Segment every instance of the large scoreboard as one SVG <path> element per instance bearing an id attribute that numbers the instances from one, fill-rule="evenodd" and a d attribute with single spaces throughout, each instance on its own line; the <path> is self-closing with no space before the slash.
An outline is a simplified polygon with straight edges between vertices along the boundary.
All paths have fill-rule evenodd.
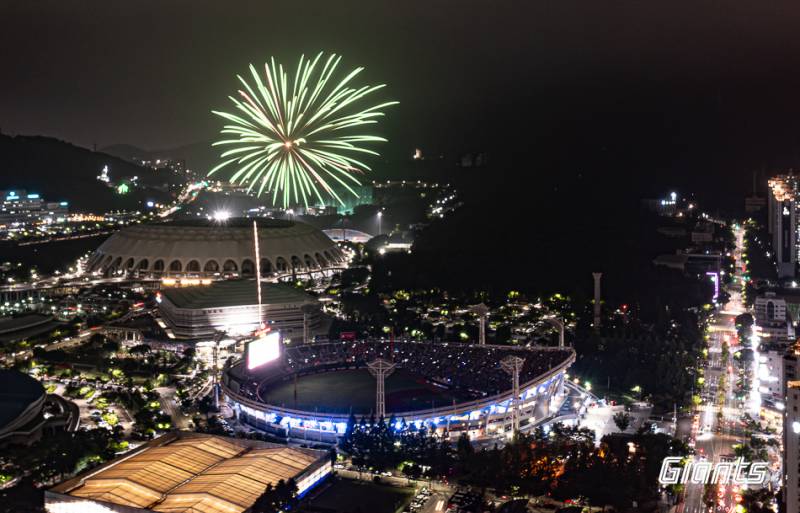
<path id="1" fill-rule="evenodd" d="M 254 369 L 279 358 L 281 353 L 281 340 L 279 331 L 271 331 L 248 343 L 246 347 L 246 362 L 248 371 Z"/>

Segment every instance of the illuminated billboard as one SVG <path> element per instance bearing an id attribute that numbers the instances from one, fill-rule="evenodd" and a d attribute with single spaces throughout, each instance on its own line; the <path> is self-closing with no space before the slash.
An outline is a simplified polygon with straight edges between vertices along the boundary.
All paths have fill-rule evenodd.
<path id="1" fill-rule="evenodd" d="M 246 352 L 247 368 L 253 369 L 272 361 L 276 360 L 280 355 L 280 336 L 279 332 L 275 331 L 266 334 L 247 344 Z"/>

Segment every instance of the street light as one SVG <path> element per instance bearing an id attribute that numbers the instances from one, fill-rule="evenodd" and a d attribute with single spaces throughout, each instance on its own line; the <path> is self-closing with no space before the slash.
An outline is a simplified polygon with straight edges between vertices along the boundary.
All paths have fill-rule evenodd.
<path id="1" fill-rule="evenodd" d="M 377 213 L 378 221 L 378 235 L 381 235 L 382 233 L 382 215 L 383 215 L 382 211 L 380 211 Z"/>
<path id="2" fill-rule="evenodd" d="M 222 223 L 226 222 L 231 216 L 230 211 L 221 209 L 214 212 L 212 216 L 213 220 Z"/>

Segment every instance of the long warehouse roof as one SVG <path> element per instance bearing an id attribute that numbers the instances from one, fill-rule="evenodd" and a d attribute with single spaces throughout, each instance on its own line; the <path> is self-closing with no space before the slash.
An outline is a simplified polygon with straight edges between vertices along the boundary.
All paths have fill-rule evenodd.
<path id="1" fill-rule="evenodd" d="M 210 435 L 180 434 L 161 443 L 149 444 L 131 456 L 124 456 L 94 471 L 52 488 L 53 492 L 126 506 L 167 513 L 240 513 L 248 509 L 270 484 L 296 477 L 320 458 L 319 452 L 282 446 L 268 447 L 248 446 L 239 441 Z"/>

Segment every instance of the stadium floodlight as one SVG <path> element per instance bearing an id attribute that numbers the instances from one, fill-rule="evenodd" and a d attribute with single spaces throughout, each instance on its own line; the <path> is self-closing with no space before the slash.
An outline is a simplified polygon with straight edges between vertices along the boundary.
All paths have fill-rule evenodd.
<path id="1" fill-rule="evenodd" d="M 549 317 L 544 317 L 543 321 L 552 325 L 559 329 L 559 347 L 564 349 L 565 345 L 565 326 L 563 320 L 554 315 Z"/>
<path id="2" fill-rule="evenodd" d="M 378 419 L 385 417 L 386 412 L 385 407 L 385 390 L 384 386 L 385 378 L 389 376 L 396 368 L 397 365 L 384 359 L 378 358 L 368 363 L 367 366 L 371 374 L 376 377 L 377 384 L 376 393 L 376 411 Z"/>
<path id="3" fill-rule="evenodd" d="M 511 355 L 506 357 L 500 362 L 503 369 L 512 376 L 512 383 L 513 395 L 511 400 L 512 422 L 513 433 L 519 432 L 519 376 L 526 359 L 516 356 Z"/>
<path id="4" fill-rule="evenodd" d="M 230 211 L 222 209 L 215 211 L 212 215 L 212 220 L 219 222 L 225 222 L 230 219 L 231 215 Z"/>
<path id="5" fill-rule="evenodd" d="M 478 316 L 479 320 L 479 345 L 486 345 L 485 330 L 485 325 L 487 316 L 490 310 L 484 303 L 480 303 L 469 308 L 474 314 Z"/>
<path id="6" fill-rule="evenodd" d="M 313 314 L 318 311 L 318 306 L 313 303 L 306 303 L 302 305 L 301 310 L 303 314 L 303 343 L 306 344 L 310 343 L 310 319 Z"/>

